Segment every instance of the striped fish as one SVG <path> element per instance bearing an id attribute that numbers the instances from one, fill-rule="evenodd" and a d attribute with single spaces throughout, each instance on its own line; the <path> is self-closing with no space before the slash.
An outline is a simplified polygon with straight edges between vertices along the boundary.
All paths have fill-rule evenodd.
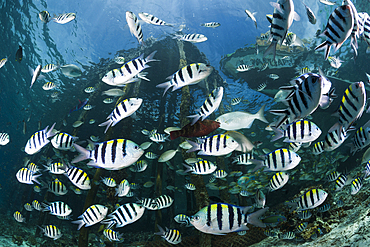
<path id="1" fill-rule="evenodd" d="M 87 150 L 76 144 L 73 145 L 80 154 L 79 156 L 72 160 L 72 163 L 76 163 L 86 159 L 92 159 L 87 165 L 99 168 L 103 168 L 109 170 L 118 170 L 131 165 L 137 161 L 141 157 L 144 152 L 137 144 L 129 140 L 125 139 L 114 139 L 116 140 L 111 140 L 100 143 L 94 144 L 94 149 L 91 151 Z"/>
<path id="2" fill-rule="evenodd" d="M 220 26 L 221 24 L 217 22 L 211 22 L 207 23 L 202 23 L 201 26 L 206 27 L 215 28 Z"/>
<path id="3" fill-rule="evenodd" d="M 141 25 L 138 19 L 134 13 L 130 11 L 126 11 L 126 20 L 130 30 L 131 34 L 135 36 L 140 44 L 144 44 L 143 39 L 143 35 Z"/>
<path id="4" fill-rule="evenodd" d="M 121 242 L 125 239 L 121 238 L 123 237 L 123 233 L 121 233 L 121 234 L 116 231 L 114 231 L 110 229 L 104 229 L 103 234 L 110 242 L 115 241 Z"/>
<path id="5" fill-rule="evenodd" d="M 66 14 L 61 14 L 57 16 L 54 16 L 54 18 L 52 20 L 57 23 L 61 24 L 65 24 L 75 19 L 76 18 L 76 14 L 74 13 L 64 13 Z"/>
<path id="6" fill-rule="evenodd" d="M 64 167 L 65 173 L 65 174 L 73 184 L 77 187 L 82 190 L 89 190 L 91 187 L 90 180 L 86 172 L 83 171 L 83 170 L 73 166 L 69 166 L 65 168 Z"/>
<path id="7" fill-rule="evenodd" d="M 46 73 L 51 72 L 58 70 L 61 66 L 58 64 L 59 65 L 52 64 L 48 64 L 44 66 L 41 70 L 42 73 Z"/>
<path id="8" fill-rule="evenodd" d="M 316 25 L 317 20 L 315 15 L 311 9 L 305 4 L 302 2 L 304 5 L 306 9 L 306 12 L 309 22 L 314 25 L 315 23 Z"/>
<path id="9" fill-rule="evenodd" d="M 152 141 L 157 143 L 164 142 L 167 140 L 168 140 L 169 136 L 164 134 L 156 133 L 154 133 L 148 137 L 150 138 L 148 139 L 152 140 Z"/>
<path id="10" fill-rule="evenodd" d="M 315 50 L 320 50 L 325 49 L 325 61 L 328 57 L 332 45 L 334 45 L 334 52 L 336 52 L 342 45 L 351 34 L 352 30 L 354 26 L 354 20 L 352 11 L 350 5 L 343 5 L 336 8 L 332 13 L 329 18 L 325 29 L 320 36 L 326 37 L 326 41 L 325 41 L 316 47 Z"/>
<path id="11" fill-rule="evenodd" d="M 53 174 L 64 174 L 65 172 L 65 165 L 63 163 L 57 162 L 52 163 L 52 162 L 50 159 L 45 166 L 44 164 L 44 167 L 47 168 L 43 171 L 48 171 Z"/>
<path id="12" fill-rule="evenodd" d="M 299 212 L 298 213 L 298 217 L 303 220 L 305 219 L 309 219 L 312 215 L 313 214 L 309 211 L 307 210 L 303 210 Z"/>
<path id="13" fill-rule="evenodd" d="M 51 142 L 54 148 L 62 150 L 69 150 L 72 148 L 74 141 L 78 139 L 78 137 L 75 137 L 67 133 L 61 132 L 60 132 L 52 138 Z"/>
<path id="14" fill-rule="evenodd" d="M 323 141 L 319 141 L 315 143 L 314 144 L 312 149 L 312 153 L 315 155 L 318 155 L 322 153 L 323 151 L 324 153 L 324 143 Z"/>
<path id="15" fill-rule="evenodd" d="M 139 200 L 138 199 L 138 203 L 139 203 L 145 208 L 149 210 L 157 210 L 158 208 L 157 204 L 155 199 L 148 198 L 144 198 Z"/>
<path id="16" fill-rule="evenodd" d="M 348 184 L 348 178 L 346 174 L 342 174 L 336 179 L 335 184 L 335 191 L 339 191 L 342 190 L 343 187 Z"/>
<path id="17" fill-rule="evenodd" d="M 192 85 L 196 84 L 210 75 L 213 70 L 212 66 L 201 63 L 194 63 L 189 65 L 188 65 L 179 70 L 172 75 L 166 78 L 171 81 L 169 81 L 159 84 L 155 87 L 161 88 L 165 88 L 163 95 L 164 96 L 168 89 L 172 87 L 172 91 L 174 91 L 183 87 L 187 85 Z"/>
<path id="18" fill-rule="evenodd" d="M 286 232 L 282 233 L 281 233 L 277 236 L 279 236 L 279 239 L 285 239 L 290 240 L 295 238 L 295 233 L 291 231 Z"/>
<path id="19" fill-rule="evenodd" d="M 141 172 L 145 171 L 148 166 L 148 165 L 147 161 L 143 160 L 140 160 L 138 161 L 128 169 L 130 169 L 130 171 L 135 172 Z"/>
<path id="20" fill-rule="evenodd" d="M 144 207 L 135 203 L 128 203 L 119 207 L 112 213 L 108 215 L 109 219 L 107 219 L 101 222 L 103 224 L 108 224 L 108 229 L 109 229 L 116 224 L 116 227 L 122 227 L 126 225 L 130 224 L 140 219 L 144 213 L 145 209 Z"/>
<path id="21" fill-rule="evenodd" d="M 200 144 L 187 140 L 192 146 L 192 148 L 188 150 L 187 149 L 187 153 L 192 152 L 199 150 L 201 150 L 196 154 L 201 155 L 206 155 L 219 156 L 226 155 L 230 153 L 236 149 L 239 145 L 231 136 L 223 134 L 219 134 L 208 137 L 204 139 L 203 143 Z"/>
<path id="22" fill-rule="evenodd" d="M 55 240 L 59 239 L 62 235 L 61 231 L 56 226 L 52 225 L 48 225 L 43 228 L 39 227 L 43 232 L 45 236 L 46 236 L 53 239 L 54 240 Z"/>
<path id="23" fill-rule="evenodd" d="M 30 155 L 34 154 L 38 152 L 51 141 L 48 140 L 48 138 L 54 136 L 53 129 L 56 123 L 55 122 L 49 130 L 48 129 L 49 126 L 48 126 L 43 130 L 41 130 L 33 134 L 27 142 L 25 148 L 25 152 Z"/>
<path id="24" fill-rule="evenodd" d="M 252 165 L 251 159 L 255 159 L 254 158 L 253 154 L 249 153 L 245 153 L 240 155 L 236 157 L 235 157 L 232 163 L 235 163 L 239 165 Z"/>
<path id="25" fill-rule="evenodd" d="M 104 219 L 107 214 L 108 210 L 108 208 L 102 205 L 96 204 L 97 205 L 93 205 L 86 209 L 84 213 L 80 216 L 79 215 L 80 220 L 74 221 L 72 221 L 72 223 L 79 224 L 78 226 L 78 230 L 83 226 L 85 225 L 86 227 L 94 225 L 98 223 Z"/>
<path id="26" fill-rule="evenodd" d="M 205 35 L 201 34 L 197 34 L 193 33 L 195 34 L 183 34 L 185 35 L 174 34 L 176 35 L 172 38 L 175 39 L 176 39 L 193 43 L 198 43 L 203 42 L 207 40 L 207 37 Z"/>
<path id="27" fill-rule="evenodd" d="M 31 163 L 28 164 L 27 167 L 32 173 L 36 173 L 40 171 L 40 170 L 36 164 L 31 162 Z"/>
<path id="28" fill-rule="evenodd" d="M 364 34 L 365 22 L 369 17 L 368 13 L 364 12 L 359 12 L 358 14 L 359 20 L 358 18 L 359 26 L 359 35 L 362 36 Z"/>
<path id="29" fill-rule="evenodd" d="M 276 50 L 276 46 L 278 43 L 282 44 L 291 25 L 294 18 L 297 22 L 300 18 L 297 13 L 294 12 L 294 5 L 292 0 L 280 0 L 276 3 L 269 3 L 276 9 L 274 9 L 272 22 L 270 32 L 272 39 L 270 46 L 265 51 L 263 57 L 272 52 L 275 61 Z"/>
<path id="30" fill-rule="evenodd" d="M 327 176 L 327 180 L 330 182 L 337 180 L 340 175 L 342 174 L 336 171 L 334 171 L 332 172 Z"/>
<path id="31" fill-rule="evenodd" d="M 39 184 L 41 183 L 37 181 L 37 178 L 43 174 L 35 175 L 34 176 L 34 172 L 33 172 L 27 168 L 21 168 L 16 174 L 16 176 L 17 180 L 21 183 L 30 184 L 34 184 L 34 182 L 35 182 Z"/>
<path id="32" fill-rule="evenodd" d="M 243 72 L 248 71 L 254 68 L 254 66 L 252 65 L 248 65 L 242 64 L 244 65 L 239 65 L 236 70 L 239 72 Z"/>
<path id="33" fill-rule="evenodd" d="M 16 211 L 13 215 L 14 219 L 18 222 L 23 223 L 21 222 L 25 222 L 26 219 L 25 219 L 19 211 Z"/>
<path id="34" fill-rule="evenodd" d="M 295 229 L 295 233 L 301 233 L 302 232 L 307 228 L 308 222 L 304 222 L 299 225 L 298 226 L 296 230 Z"/>
<path id="35" fill-rule="evenodd" d="M 126 84 L 135 82 L 140 78 L 145 80 L 150 81 L 149 79 L 145 77 L 146 73 L 142 72 L 145 69 L 151 67 L 147 64 L 150 62 L 156 61 L 160 61 L 153 58 L 157 51 L 154 51 L 144 59 L 144 54 L 141 54 L 138 58 L 133 59 L 126 63 L 120 68 L 112 70 L 106 73 L 102 79 L 103 82 L 109 85 L 114 86 L 118 86 L 122 87 Z"/>
<path id="36" fill-rule="evenodd" d="M 222 170 L 218 170 L 214 172 L 213 175 L 215 177 L 221 179 L 227 177 L 227 175 L 228 175 L 226 171 Z"/>
<path id="37" fill-rule="evenodd" d="M 125 196 L 130 192 L 131 188 L 129 183 L 127 179 L 123 179 L 118 186 L 119 187 L 115 189 L 116 191 L 115 195 L 119 197 L 121 197 Z"/>
<path id="38" fill-rule="evenodd" d="M 61 195 L 65 195 L 68 191 L 65 185 L 56 178 L 55 180 L 50 182 L 49 187 L 49 191 L 53 193 L 58 196 Z"/>
<path id="39" fill-rule="evenodd" d="M 201 121 L 202 121 L 218 109 L 223 97 L 223 91 L 224 93 L 223 87 L 219 87 L 215 89 L 214 89 L 208 97 L 200 108 L 196 110 L 197 114 L 193 115 L 187 116 L 189 118 L 193 118 L 191 125 L 194 125 L 201 117 Z"/>
<path id="40" fill-rule="evenodd" d="M 184 225 L 187 227 L 191 226 L 190 221 L 190 217 L 186 215 L 183 214 L 179 214 L 175 216 L 174 219 L 177 223 Z"/>
<path id="41" fill-rule="evenodd" d="M 189 166 L 185 164 L 183 164 L 187 169 L 183 172 L 187 173 L 188 172 L 192 172 L 192 174 L 203 175 L 211 174 L 212 173 L 217 169 L 217 165 L 209 161 L 205 160 L 201 160 L 199 161 L 194 163 Z"/>
<path id="42" fill-rule="evenodd" d="M 346 130 L 341 126 L 337 123 L 335 125 L 330 128 L 327 134 L 323 143 L 323 147 L 324 151 L 332 151 L 337 148 L 346 140 L 348 136 Z"/>
<path id="43" fill-rule="evenodd" d="M 240 97 L 236 97 L 238 98 L 233 98 L 230 103 L 230 105 L 235 105 L 239 104 L 242 100 L 242 98 Z"/>
<path id="44" fill-rule="evenodd" d="M 353 195 L 357 194 L 362 187 L 363 185 L 362 179 L 359 177 L 355 178 L 351 183 L 351 194 Z"/>
<path id="45" fill-rule="evenodd" d="M 359 17 L 359 27 L 360 25 L 359 31 L 362 35 L 368 46 L 366 50 L 366 53 L 370 53 L 370 16 L 365 12 L 361 12 L 363 13 L 358 13 Z"/>
<path id="46" fill-rule="evenodd" d="M 265 159 L 263 160 L 251 160 L 252 163 L 257 165 L 256 166 L 253 171 L 253 172 L 265 166 L 264 172 L 265 171 L 286 171 L 294 168 L 298 165 L 301 160 L 300 156 L 294 152 L 285 148 L 281 148 L 276 150 L 275 150 L 265 155 Z"/>
<path id="47" fill-rule="evenodd" d="M 289 178 L 289 174 L 288 174 L 284 172 L 278 172 L 270 179 L 269 183 L 269 187 L 270 191 L 274 191 L 279 189 L 281 188 L 288 182 Z"/>
<path id="48" fill-rule="evenodd" d="M 299 210 L 299 211 L 316 208 L 316 207 L 321 205 L 324 202 L 328 195 L 328 193 L 323 190 L 319 189 L 311 189 L 298 198 L 296 202 L 286 202 L 287 205 L 293 206 L 293 210 Z"/>
<path id="49" fill-rule="evenodd" d="M 26 203 L 25 205 L 24 203 L 24 209 L 25 207 L 26 211 L 30 211 L 29 212 L 33 211 L 33 209 L 30 203 Z"/>
<path id="50" fill-rule="evenodd" d="M 351 0 L 343 0 L 342 6 L 343 5 L 349 5 L 353 19 L 353 27 L 351 31 L 351 46 L 354 52 L 354 58 L 356 58 L 357 54 L 358 45 L 357 40 L 360 36 L 360 28 L 359 24 L 360 20 L 356 7 L 354 5 Z"/>
<path id="51" fill-rule="evenodd" d="M 361 150 L 370 144 L 370 119 L 366 124 L 358 129 L 355 134 L 353 140 L 352 138 L 351 153 L 354 153 Z"/>
<path id="52" fill-rule="evenodd" d="M 107 126 L 104 133 L 106 133 L 109 128 L 109 127 L 114 126 L 123 119 L 130 116 L 138 110 L 138 109 L 141 105 L 143 100 L 139 98 L 130 98 L 124 100 L 118 104 L 107 118 L 108 119 L 107 121 L 100 124 L 99 123 L 100 128 L 102 126 Z"/>
<path id="53" fill-rule="evenodd" d="M 5 145 L 9 143 L 10 141 L 10 139 L 9 134 L 5 133 L 0 133 L 0 145 Z"/>
<path id="54" fill-rule="evenodd" d="M 168 229 L 167 227 L 165 231 L 162 227 L 161 228 L 158 224 L 157 226 L 160 232 L 155 233 L 155 235 L 158 235 L 165 239 L 165 240 L 171 244 L 177 244 L 181 242 L 181 235 L 179 231 L 175 229 Z"/>
<path id="55" fill-rule="evenodd" d="M 44 207 L 43 212 L 49 211 L 50 213 L 50 214 L 58 216 L 67 216 L 71 214 L 72 212 L 72 210 L 66 203 L 59 201 L 55 202 L 54 202 L 49 205 L 44 203 L 42 204 Z"/>
<path id="56" fill-rule="evenodd" d="M 170 207 L 173 203 L 174 200 L 169 196 L 167 195 L 162 195 L 158 197 L 155 199 L 156 205 L 157 203 L 157 208 L 158 210 L 161 209 Z"/>
<path id="57" fill-rule="evenodd" d="M 32 203 L 33 208 L 36 210 L 41 211 L 42 209 L 41 204 L 36 200 L 35 199 Z"/>
<path id="58" fill-rule="evenodd" d="M 102 178 L 101 180 L 106 186 L 111 187 L 116 187 L 117 184 L 116 183 L 115 179 L 114 179 L 110 177 L 104 177 L 106 178 Z"/>
<path id="59" fill-rule="evenodd" d="M 38 12 L 40 13 L 38 14 L 41 21 L 44 21 L 42 22 L 47 23 L 52 19 L 48 11 L 40 11 L 42 12 Z"/>
<path id="60" fill-rule="evenodd" d="M 142 12 L 141 12 L 137 14 L 144 22 L 155 25 L 162 26 L 174 26 L 170 24 L 169 24 L 162 20 L 156 17 L 151 14 L 146 13 Z"/>
<path id="61" fill-rule="evenodd" d="M 324 91 L 326 92 L 327 87 L 326 83 L 328 82 L 323 76 L 311 73 L 307 73 L 302 75 L 291 82 L 294 86 L 280 87 L 280 89 L 286 90 L 290 92 L 286 98 L 286 101 L 282 101 L 289 107 L 284 110 L 270 110 L 271 113 L 277 115 L 282 115 L 282 116 L 275 125 L 276 125 L 277 129 L 287 118 L 291 122 L 304 118 L 313 113 L 317 109 L 319 105 L 324 106 L 329 103 L 329 97 L 324 97 Z"/>
<path id="62" fill-rule="evenodd" d="M 56 87 L 55 83 L 51 82 L 48 82 L 44 84 L 42 88 L 46 91 L 51 90 L 55 88 L 56 88 Z"/>
<path id="63" fill-rule="evenodd" d="M 284 130 L 279 129 L 275 127 L 270 127 L 275 131 L 275 135 L 272 139 L 271 137 L 271 142 L 275 141 L 283 137 L 285 137 L 284 143 L 285 142 L 291 142 L 306 143 L 314 141 L 320 136 L 322 132 L 320 128 L 315 124 L 312 122 L 308 120 L 299 120 L 292 123 L 283 126 Z"/>
<path id="64" fill-rule="evenodd" d="M 229 204 L 221 203 L 216 204 L 211 204 L 205 207 L 191 217 L 190 223 L 197 229 L 202 232 L 217 235 L 225 235 L 226 233 L 242 231 L 243 230 L 249 230 L 247 223 L 254 225 L 258 227 L 265 227 L 266 225 L 259 220 L 259 217 L 263 215 L 268 209 L 267 207 L 251 214 L 247 215 L 248 210 L 252 207 L 243 207 Z"/>
<path id="65" fill-rule="evenodd" d="M 302 143 L 298 143 L 292 142 L 289 144 L 289 150 L 293 151 L 294 152 L 298 152 L 299 148 L 300 149 L 302 145 Z"/>
<path id="66" fill-rule="evenodd" d="M 338 111 L 335 115 L 339 116 L 339 122 L 343 127 L 346 130 L 359 118 L 361 117 L 365 108 L 366 98 L 366 93 L 364 84 L 361 80 L 361 82 L 355 82 L 350 85 L 345 91 L 338 109 Z"/>

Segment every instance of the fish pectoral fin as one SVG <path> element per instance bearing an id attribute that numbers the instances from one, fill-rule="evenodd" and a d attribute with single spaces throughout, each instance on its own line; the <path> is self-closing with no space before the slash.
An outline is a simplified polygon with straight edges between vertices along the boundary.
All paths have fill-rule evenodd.
<path id="1" fill-rule="evenodd" d="M 294 12 L 293 15 L 293 19 L 296 21 L 300 21 L 300 15 L 299 17 L 298 13 Z"/>

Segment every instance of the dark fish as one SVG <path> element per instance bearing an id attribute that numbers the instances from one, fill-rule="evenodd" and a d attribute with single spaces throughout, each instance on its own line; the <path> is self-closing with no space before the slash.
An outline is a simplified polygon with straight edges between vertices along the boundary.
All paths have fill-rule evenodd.
<path id="1" fill-rule="evenodd" d="M 198 137 L 205 136 L 209 134 L 220 127 L 220 123 L 216 121 L 206 119 L 206 120 L 196 122 L 193 126 L 191 123 L 190 123 L 185 126 L 180 130 L 175 131 L 171 131 L 170 134 L 171 140 L 173 140 L 179 137 Z"/>
<path id="2" fill-rule="evenodd" d="M 20 45 L 15 55 L 15 61 L 18 61 L 20 63 L 23 57 L 23 53 L 22 48 Z"/>
<path id="3" fill-rule="evenodd" d="M 286 221 L 288 219 L 284 216 L 278 215 L 272 215 L 274 216 L 269 216 L 261 220 L 263 223 L 268 224 L 272 224 Z"/>
<path id="4" fill-rule="evenodd" d="M 70 114 L 75 111 L 83 109 L 84 106 L 88 103 L 89 99 L 87 97 L 85 100 L 81 101 L 79 99 L 79 104 L 70 110 L 69 113 Z"/>

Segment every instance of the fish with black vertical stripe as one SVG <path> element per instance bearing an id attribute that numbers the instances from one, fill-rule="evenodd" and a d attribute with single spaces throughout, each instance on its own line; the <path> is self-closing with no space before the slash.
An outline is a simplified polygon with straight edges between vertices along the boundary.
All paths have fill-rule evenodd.
<path id="1" fill-rule="evenodd" d="M 216 204 L 211 204 L 198 211 L 195 215 L 191 217 L 190 223 L 198 230 L 202 232 L 211 234 L 216 235 L 224 235 L 228 233 L 241 231 L 245 230 L 249 230 L 246 224 L 251 224 L 258 227 L 267 227 L 263 222 L 259 220 L 259 217 L 263 215 L 269 208 L 267 207 L 248 215 L 247 213 L 251 206 L 244 207 L 223 203 L 218 203 Z"/>
<path id="2" fill-rule="evenodd" d="M 288 174 L 284 172 L 278 172 L 270 179 L 269 184 L 269 189 L 270 191 L 274 191 L 279 189 L 281 188 L 288 182 L 289 178 L 289 174 Z"/>
<path id="3" fill-rule="evenodd" d="M 61 132 L 54 136 L 51 140 L 51 142 L 54 148 L 62 150 L 69 150 L 72 148 L 74 141 L 75 141 L 79 138 L 77 137 L 75 137 L 67 133 Z"/>
<path id="4" fill-rule="evenodd" d="M 193 125 L 201 118 L 202 121 L 218 109 L 219 106 L 223 97 L 223 87 L 219 87 L 215 89 L 214 89 L 208 97 L 200 108 L 196 110 L 197 114 L 189 116 L 186 117 L 190 118 L 193 118 L 191 125 Z"/>
<path id="5" fill-rule="evenodd" d="M 47 128 L 50 126 L 48 126 L 43 130 L 38 131 L 32 135 L 28 141 L 27 142 L 25 148 L 25 152 L 30 155 L 32 155 L 38 152 L 51 141 L 48 140 L 48 138 L 54 136 L 55 134 L 53 131 L 53 129 L 56 123 L 54 123 L 50 129 Z"/>
<path id="6" fill-rule="evenodd" d="M 231 136 L 223 134 L 219 134 L 208 137 L 202 140 L 202 143 L 196 143 L 192 141 L 188 140 L 186 141 L 193 146 L 192 147 L 191 149 L 187 150 L 187 153 L 196 151 L 200 150 L 197 155 L 204 155 L 219 156 L 226 155 L 234 151 L 239 145 Z"/>
<path id="7" fill-rule="evenodd" d="M 343 5 L 336 8 L 329 17 L 326 27 L 322 34 L 320 36 L 326 37 L 326 41 L 325 41 L 316 47 L 315 50 L 320 50 L 325 49 L 325 61 L 328 57 L 330 52 L 331 47 L 334 45 L 334 53 L 338 50 L 351 34 L 354 24 L 353 12 L 352 11 L 350 5 Z"/>
<path id="8" fill-rule="evenodd" d="M 155 25 L 160 26 L 174 26 L 170 24 L 169 24 L 162 20 L 157 17 L 154 16 L 154 15 L 143 12 L 139 12 L 138 15 L 144 22 Z"/>
<path id="9" fill-rule="evenodd" d="M 149 79 L 145 77 L 146 73 L 141 71 L 145 69 L 151 67 L 147 64 L 150 62 L 156 61 L 160 61 L 153 58 L 157 51 L 154 51 L 144 59 L 144 54 L 143 54 L 136 58 L 131 60 L 123 65 L 122 68 L 114 69 L 106 73 L 102 79 L 103 82 L 109 85 L 122 87 L 129 83 L 134 83 L 140 78 L 145 80 L 150 81 Z"/>
<path id="10" fill-rule="evenodd" d="M 87 150 L 76 144 L 73 145 L 80 154 L 79 156 L 72 160 L 72 163 L 76 163 L 86 159 L 92 159 L 87 165 L 94 167 L 107 169 L 108 170 L 119 170 L 123 168 L 127 167 L 133 164 L 141 157 L 144 152 L 137 144 L 132 141 L 125 139 L 115 139 L 99 143 L 95 143 L 93 150 Z"/>
<path id="11" fill-rule="evenodd" d="M 275 8 L 273 14 L 270 32 L 272 39 L 270 46 L 265 50 L 264 56 L 272 52 L 273 53 L 273 57 L 275 60 L 276 50 L 276 46 L 279 42 L 281 45 L 286 37 L 288 30 L 292 24 L 293 20 L 299 21 L 300 17 L 294 10 L 294 5 L 292 0 L 279 0 L 277 3 L 273 2 L 269 3 Z"/>
<path id="12" fill-rule="evenodd" d="M 370 144 L 370 119 L 365 125 L 359 128 L 358 129 L 355 134 L 354 138 L 352 140 L 352 144 L 350 145 L 351 149 L 351 153 L 354 153 L 361 150 Z"/>
<path id="13" fill-rule="evenodd" d="M 131 33 L 133 35 L 136 37 L 139 43 L 140 44 L 144 44 L 143 39 L 143 34 L 142 30 L 141 25 L 137 17 L 134 13 L 130 11 L 126 11 L 126 20 Z"/>
<path id="14" fill-rule="evenodd" d="M 91 226 L 98 223 L 104 219 L 107 214 L 108 210 L 108 208 L 102 205 L 96 204 L 97 205 L 93 205 L 86 209 L 86 210 L 80 217 L 79 215 L 80 220 L 74 221 L 72 221 L 72 223 L 79 224 L 78 226 L 78 230 L 83 226 L 85 225 L 86 227 Z"/>
<path id="15" fill-rule="evenodd" d="M 109 229 L 113 226 L 116 225 L 114 226 L 118 228 L 132 223 L 140 219 L 142 216 L 145 210 L 145 208 L 141 205 L 134 203 L 127 203 L 117 208 L 115 211 L 108 215 L 109 218 L 101 222 L 103 224 L 108 224 L 107 228 Z"/>
<path id="16" fill-rule="evenodd" d="M 316 140 L 321 134 L 322 132 L 320 128 L 314 123 L 308 120 L 299 120 L 294 122 L 287 125 L 283 125 L 283 130 L 275 127 L 272 127 L 275 133 L 275 135 L 271 140 L 271 142 L 275 141 L 283 137 L 285 137 L 284 142 L 305 143 L 311 142 Z"/>
<path id="17" fill-rule="evenodd" d="M 166 240 L 168 242 L 172 244 L 179 244 L 181 241 L 181 235 L 179 231 L 180 230 L 174 229 L 168 229 L 167 226 L 165 231 L 161 226 L 157 225 L 159 232 L 155 233 L 155 234 L 160 236 Z"/>
<path id="18" fill-rule="evenodd" d="M 365 108 L 366 98 L 366 92 L 364 83 L 361 81 L 359 82 L 355 82 L 350 85 L 345 91 L 340 104 L 338 110 L 334 115 L 339 117 L 339 123 L 346 131 L 355 121 L 361 117 Z"/>
<path id="19" fill-rule="evenodd" d="M 264 160 L 259 160 L 251 159 L 250 161 L 254 164 L 256 164 L 256 166 L 253 170 L 253 172 L 265 166 L 264 171 L 286 171 L 294 168 L 298 165 L 301 160 L 300 156 L 294 152 L 288 149 L 284 148 L 280 148 L 269 153 L 264 156 Z"/>
<path id="20" fill-rule="evenodd" d="M 106 133 L 110 126 L 114 126 L 120 121 L 125 118 L 130 116 L 136 112 L 141 105 L 143 100 L 139 98 L 130 98 L 124 100 L 118 104 L 107 118 L 108 119 L 107 121 L 100 124 L 99 123 L 100 128 L 102 126 L 107 126 L 104 133 Z"/>
<path id="21" fill-rule="evenodd" d="M 166 78 L 170 81 L 159 84 L 156 87 L 165 89 L 163 95 L 164 96 L 168 89 L 172 87 L 172 91 L 174 91 L 188 85 L 193 85 L 198 83 L 209 76 L 213 70 L 212 66 L 201 63 L 195 63 L 188 65 L 179 70 L 172 75 Z"/>
<path id="22" fill-rule="evenodd" d="M 287 205 L 292 206 L 292 210 L 296 210 L 299 211 L 316 208 L 316 207 L 321 205 L 325 200 L 327 198 L 328 194 L 327 192 L 321 189 L 311 189 L 298 198 L 296 198 L 294 202 L 286 202 Z"/>

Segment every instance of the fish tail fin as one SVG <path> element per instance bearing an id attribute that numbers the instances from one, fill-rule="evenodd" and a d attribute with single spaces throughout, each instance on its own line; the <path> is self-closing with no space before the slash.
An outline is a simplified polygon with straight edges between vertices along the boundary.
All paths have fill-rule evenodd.
<path id="1" fill-rule="evenodd" d="M 157 85 L 156 87 L 159 88 L 165 88 L 163 95 L 164 96 L 166 94 L 167 90 L 173 86 L 171 83 L 171 81 L 168 81 Z"/>
<path id="2" fill-rule="evenodd" d="M 183 166 L 187 168 L 184 172 L 186 173 L 192 171 L 192 166 L 190 166 L 186 164 L 183 163 Z"/>
<path id="3" fill-rule="evenodd" d="M 80 220 L 73 221 L 70 223 L 78 224 L 78 229 L 79 231 L 84 224 L 85 226 L 85 223 L 82 219 Z"/>
<path id="4" fill-rule="evenodd" d="M 188 153 L 200 150 L 200 148 L 199 144 L 196 143 L 192 141 L 188 140 L 186 140 L 191 146 L 192 144 L 192 149 L 191 147 L 188 151 L 187 149 L 187 153 Z"/>
<path id="5" fill-rule="evenodd" d="M 56 123 L 54 123 L 51 127 L 46 134 L 47 138 L 54 136 L 56 133 L 53 132 L 53 129 Z"/>
<path id="6" fill-rule="evenodd" d="M 285 202 L 284 204 L 288 205 L 288 206 L 292 207 L 291 210 L 292 211 L 294 211 L 297 207 L 298 209 L 298 204 L 295 202 Z"/>
<path id="7" fill-rule="evenodd" d="M 282 130 L 272 126 L 273 127 L 271 127 L 274 132 L 275 132 L 275 136 L 271 138 L 271 142 L 273 142 L 283 137 L 284 136 L 284 132 Z"/>
<path id="8" fill-rule="evenodd" d="M 248 160 L 253 164 L 254 164 L 256 165 L 254 169 L 251 171 L 254 172 L 263 167 L 264 165 L 264 161 L 260 160 L 252 159 Z"/>
<path id="9" fill-rule="evenodd" d="M 325 49 L 325 59 L 326 61 L 329 55 L 330 49 L 332 44 L 330 42 L 326 41 L 325 41 L 319 45 L 315 48 L 315 52 L 316 50 L 320 50 Z"/>
<path id="10" fill-rule="evenodd" d="M 32 180 L 38 184 L 42 184 L 36 179 L 42 175 L 43 174 L 37 174 L 39 175 L 34 175 L 32 176 Z"/>
<path id="11" fill-rule="evenodd" d="M 161 60 L 154 59 L 154 55 L 158 52 L 157 51 L 153 51 L 152 53 L 145 58 L 145 61 L 146 63 L 154 61 L 159 61 Z"/>
<path id="12" fill-rule="evenodd" d="M 73 145 L 80 154 L 80 155 L 73 159 L 72 162 L 72 163 L 76 163 L 89 158 L 91 153 L 91 151 L 87 150 L 84 148 L 74 143 Z"/>
<path id="13" fill-rule="evenodd" d="M 178 130 L 174 130 L 176 131 L 171 131 L 170 134 L 170 139 L 173 140 L 178 138 L 179 136 L 180 138 L 180 131 Z"/>
<path id="14" fill-rule="evenodd" d="M 263 122 L 268 123 L 268 122 L 265 117 L 264 115 L 264 111 L 266 104 L 262 106 L 259 111 L 255 114 L 257 119 L 258 119 Z"/>
<path id="15" fill-rule="evenodd" d="M 266 227 L 266 225 L 258 218 L 261 217 L 269 208 L 270 207 L 266 207 L 264 208 L 259 210 L 251 214 L 250 214 L 246 217 L 247 219 L 247 223 L 251 224 L 258 227 Z"/>
<path id="16" fill-rule="evenodd" d="M 201 117 L 201 115 L 197 114 L 193 115 L 187 116 L 187 118 L 193 118 L 191 125 L 194 125 Z"/>
<path id="17" fill-rule="evenodd" d="M 277 42 L 272 41 L 270 45 L 266 50 L 263 55 L 263 57 L 264 57 L 270 53 L 273 53 L 273 57 L 275 61 L 276 52 L 276 48 Z"/>
<path id="18" fill-rule="evenodd" d="M 165 232 L 163 228 L 158 225 L 157 226 L 159 230 L 160 231 L 154 234 L 157 235 L 164 236 Z"/>
<path id="19" fill-rule="evenodd" d="M 113 121 L 110 119 L 98 125 L 99 127 L 106 126 L 107 126 L 104 132 L 105 134 L 111 125 L 112 125 Z"/>

